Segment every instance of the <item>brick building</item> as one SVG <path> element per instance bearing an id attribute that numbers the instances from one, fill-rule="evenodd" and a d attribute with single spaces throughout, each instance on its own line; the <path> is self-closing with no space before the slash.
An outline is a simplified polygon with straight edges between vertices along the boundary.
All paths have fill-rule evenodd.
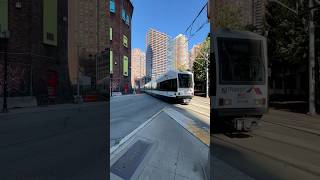
<path id="1" fill-rule="evenodd" d="M 197 57 L 201 49 L 201 44 L 197 44 L 195 45 L 194 45 L 190 51 L 189 59 L 190 63 L 189 64 L 189 68 L 191 69 L 193 68 L 193 64 Z"/>
<path id="2" fill-rule="evenodd" d="M 7 44 L 8 60 L 8 94 L 10 98 L 23 97 L 27 96 L 36 97 L 39 103 L 47 103 L 48 98 L 55 102 L 62 102 L 69 101 L 71 97 L 67 61 L 67 2 L 63 0 L 30 0 L 18 1 L 0 0 L 0 31 L 10 31 L 10 36 L 6 45 L 1 38 L 0 75 L 0 95 L 3 95 L 4 59 L 4 48 Z"/>
<path id="3" fill-rule="evenodd" d="M 78 74 L 77 76 L 78 59 L 80 63 L 80 69 L 82 69 L 82 74 L 91 78 L 92 85 L 102 85 L 111 81 L 112 85 L 112 91 L 116 91 L 124 93 L 128 93 L 130 88 L 130 71 L 129 69 L 131 65 L 131 22 L 133 10 L 133 4 L 128 0 L 108 0 L 104 1 L 94 0 L 69 0 L 69 55 L 69 65 L 72 84 L 77 84 Z"/>
<path id="4" fill-rule="evenodd" d="M 266 10 L 265 5 L 266 7 L 267 0 L 243 0 L 239 1 L 229 0 L 209 0 L 209 8 L 212 25 L 211 27 L 213 31 L 215 31 L 217 27 L 216 20 L 216 19 L 220 14 L 223 7 L 227 5 L 232 5 L 230 6 L 234 7 L 240 11 L 238 16 L 240 19 L 241 23 L 245 26 L 251 26 L 255 27 L 257 33 L 261 34 L 265 33 L 263 32 L 264 24 L 264 19 Z"/>

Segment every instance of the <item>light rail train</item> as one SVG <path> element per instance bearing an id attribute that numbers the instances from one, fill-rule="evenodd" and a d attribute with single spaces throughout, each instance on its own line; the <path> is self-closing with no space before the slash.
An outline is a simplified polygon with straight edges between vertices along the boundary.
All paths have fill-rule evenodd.
<path id="1" fill-rule="evenodd" d="M 194 94 L 194 80 L 193 73 L 189 72 L 171 71 L 169 71 L 157 79 L 151 81 L 144 85 L 143 90 L 145 92 L 153 96 L 174 102 L 185 104 L 188 104 L 191 100 Z"/>
<path id="2" fill-rule="evenodd" d="M 261 118 L 268 108 L 268 70 L 267 49 L 266 38 L 260 35 L 251 32 L 224 30 L 219 28 L 216 32 L 212 33 L 211 40 L 210 67 L 210 72 L 212 79 L 210 79 L 211 85 L 210 89 L 211 105 L 211 118 L 213 121 L 212 125 L 216 126 L 222 122 L 230 124 L 237 130 L 244 130 L 246 131 L 259 124 Z"/>

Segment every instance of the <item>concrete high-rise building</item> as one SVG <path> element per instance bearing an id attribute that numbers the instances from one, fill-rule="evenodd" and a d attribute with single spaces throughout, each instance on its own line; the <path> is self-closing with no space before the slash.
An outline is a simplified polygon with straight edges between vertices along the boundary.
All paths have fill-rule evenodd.
<path id="1" fill-rule="evenodd" d="M 168 58 L 168 52 L 169 36 L 166 34 L 158 31 L 154 29 L 150 29 L 147 33 L 146 40 L 147 49 L 146 56 L 146 69 L 147 77 L 154 79 L 159 76 L 167 72 L 168 66 L 168 61 L 167 56 Z"/>
<path id="2" fill-rule="evenodd" d="M 131 61 L 131 81 L 132 87 L 136 89 L 141 87 L 142 85 L 143 87 L 142 80 L 143 78 L 146 74 L 146 68 L 145 70 L 146 64 L 146 54 L 140 49 L 135 48 L 135 49 L 132 50 Z"/>
<path id="3" fill-rule="evenodd" d="M 195 44 L 197 45 L 194 45 L 190 51 L 190 56 L 189 60 L 190 60 L 189 64 L 189 68 L 191 69 L 193 68 L 193 64 L 197 57 L 200 51 L 201 47 L 201 45 L 199 44 Z"/>
<path id="4" fill-rule="evenodd" d="M 188 44 L 188 40 L 186 36 L 182 34 L 180 34 L 174 38 L 174 57 L 175 69 L 178 70 L 187 70 L 189 67 L 189 61 Z"/>
<path id="5" fill-rule="evenodd" d="M 68 52 L 70 75 L 72 84 L 77 84 L 79 62 L 81 67 L 86 75 L 91 77 L 92 84 L 100 84 L 108 82 L 110 80 L 112 91 L 127 92 L 129 91 L 131 81 L 130 74 L 131 59 L 130 61 L 131 51 L 131 20 L 133 12 L 133 6 L 130 0 L 108 0 L 104 1 L 94 0 L 90 1 L 86 0 L 69 0 L 68 21 Z"/>
<path id="6" fill-rule="evenodd" d="M 174 39 L 170 39 L 169 37 L 168 41 L 167 56 L 167 71 L 174 70 L 176 69 L 176 66 L 174 58 L 175 54 L 174 47 L 175 47 L 175 43 Z"/>

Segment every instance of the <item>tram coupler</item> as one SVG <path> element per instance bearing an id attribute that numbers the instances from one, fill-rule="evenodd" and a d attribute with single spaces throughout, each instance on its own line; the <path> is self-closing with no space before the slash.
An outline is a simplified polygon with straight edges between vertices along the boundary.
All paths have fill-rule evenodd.
<path id="1" fill-rule="evenodd" d="M 257 118 L 250 118 L 244 117 L 246 118 L 236 118 L 233 120 L 234 128 L 239 131 L 248 131 L 258 128 L 259 124 L 259 120 L 261 119 Z"/>

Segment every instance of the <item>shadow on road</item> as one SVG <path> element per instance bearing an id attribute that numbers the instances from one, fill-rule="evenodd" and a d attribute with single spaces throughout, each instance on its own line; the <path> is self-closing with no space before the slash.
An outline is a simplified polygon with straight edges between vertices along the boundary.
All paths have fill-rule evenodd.
<path id="1" fill-rule="evenodd" d="M 237 179 L 252 179 L 245 176 L 249 176 L 256 179 L 265 180 L 269 180 L 271 179 L 276 180 L 281 178 L 276 176 L 271 170 L 265 167 L 264 160 L 265 157 L 259 158 L 260 159 L 250 157 L 244 151 L 234 147 L 229 144 L 219 140 L 212 136 L 211 141 L 210 147 L 210 161 L 211 167 L 210 167 L 212 175 L 217 178 L 222 177 L 226 180 L 235 178 L 232 176 L 238 173 L 231 171 L 239 171 L 242 173 L 244 173 L 242 177 L 237 176 Z M 222 166 L 221 162 L 217 162 L 217 159 L 227 164 L 227 166 L 232 166 L 230 167 Z"/>

